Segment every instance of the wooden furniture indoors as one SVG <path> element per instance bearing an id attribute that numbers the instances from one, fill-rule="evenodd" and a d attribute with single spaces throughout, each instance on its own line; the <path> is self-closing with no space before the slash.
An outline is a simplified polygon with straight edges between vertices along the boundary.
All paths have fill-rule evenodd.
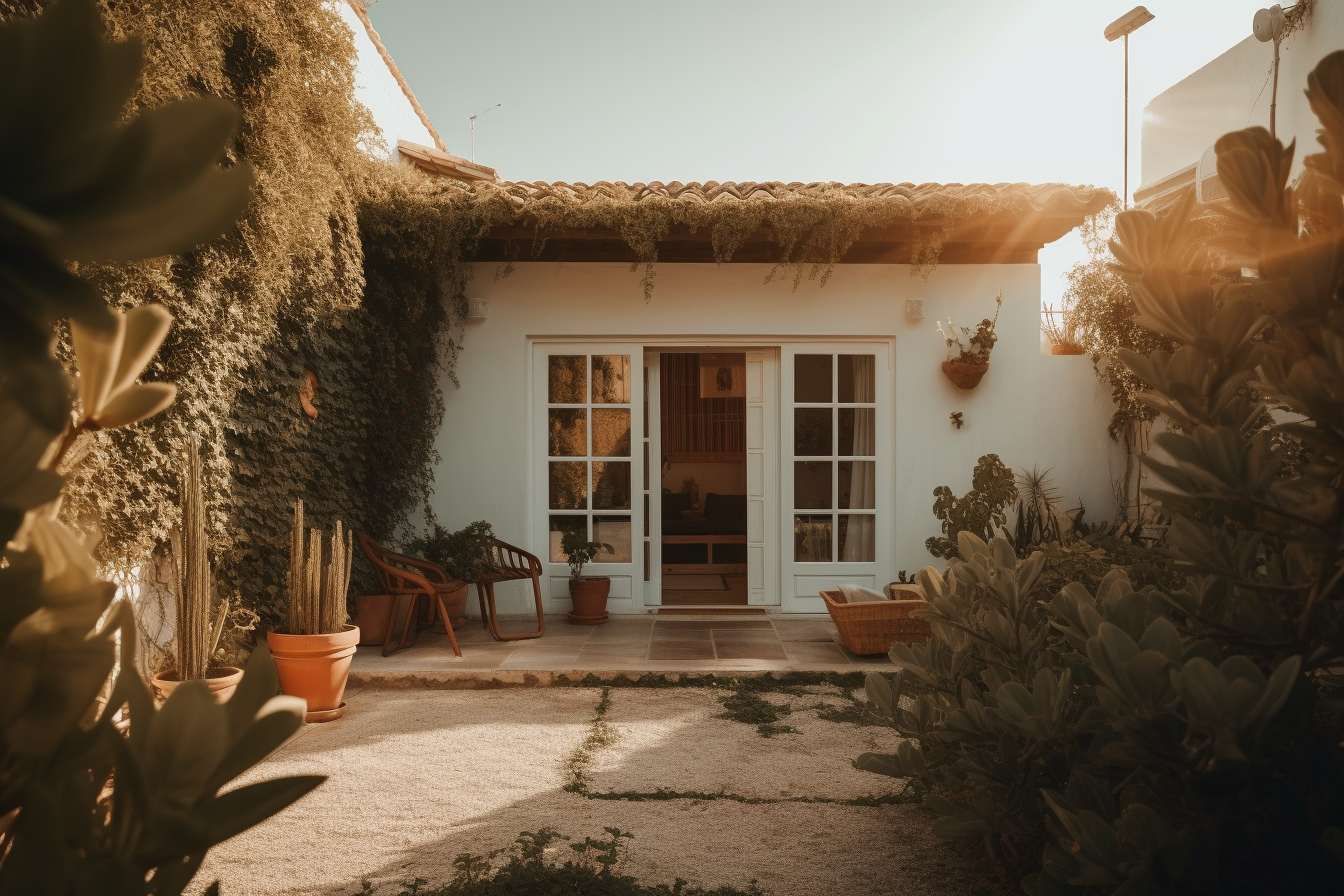
<path id="1" fill-rule="evenodd" d="M 703 514 L 696 518 L 687 519 L 685 513 L 690 497 L 681 493 L 664 492 L 662 496 L 663 517 L 661 542 L 663 546 L 662 567 L 664 574 L 716 574 L 745 575 L 747 568 L 745 553 L 747 540 L 746 495 L 719 495 L 711 492 L 706 496 Z M 668 546 L 704 545 L 703 559 L 686 557 L 684 551 Z M 724 551 L 720 547 L 737 544 L 741 548 Z"/>
<path id="2" fill-rule="evenodd" d="M 475 583 L 481 608 L 483 627 L 488 626 L 495 640 L 508 641 L 538 638 L 544 634 L 545 623 L 540 581 L 542 566 L 537 557 L 517 547 L 493 538 L 488 548 L 494 570 Z M 494 586 L 497 582 L 530 579 L 532 583 L 538 626 L 535 631 L 502 634 L 498 627 L 494 593 Z"/>
<path id="3" fill-rule="evenodd" d="M 455 654 L 460 657 L 462 653 L 454 634 L 450 616 L 444 604 L 443 594 L 462 588 L 462 583 L 451 579 L 441 567 L 427 561 L 409 557 L 387 550 L 363 533 L 358 533 L 357 537 L 361 547 L 372 564 L 383 586 L 393 599 L 389 604 L 389 614 L 386 639 L 381 654 L 386 657 L 407 646 L 413 646 L 417 637 L 414 617 L 422 597 L 430 604 L 431 624 L 436 611 L 442 620 Z M 393 648 L 394 630 L 393 618 L 398 602 L 397 595 L 411 595 L 412 599 L 407 604 L 406 616 L 397 645 Z"/>

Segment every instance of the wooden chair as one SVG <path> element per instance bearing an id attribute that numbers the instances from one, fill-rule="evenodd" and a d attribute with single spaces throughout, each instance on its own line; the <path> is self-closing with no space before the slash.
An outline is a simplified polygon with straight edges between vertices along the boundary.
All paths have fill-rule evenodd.
<path id="1" fill-rule="evenodd" d="M 542 565 L 537 557 L 517 547 L 493 538 L 488 549 L 494 570 L 475 583 L 481 608 L 483 627 L 488 627 L 496 640 L 509 641 L 538 638 L 544 634 L 545 625 L 540 580 Z M 494 591 L 494 585 L 499 582 L 531 578 L 539 627 L 534 631 L 503 634 L 498 628 Z"/>
<path id="2" fill-rule="evenodd" d="M 413 646 L 417 637 L 415 615 L 422 597 L 430 604 L 430 624 L 436 612 L 441 618 L 455 653 L 460 658 L 462 653 L 453 631 L 452 622 L 443 600 L 443 594 L 461 588 L 463 583 L 451 579 L 441 567 L 427 561 L 401 555 L 387 550 L 363 533 L 357 533 L 359 544 L 369 559 L 387 592 L 393 596 L 390 606 L 386 639 L 381 654 L 386 657 L 407 646 Z M 398 595 L 412 595 L 407 604 L 406 616 L 399 641 L 393 648 L 395 615 Z"/>

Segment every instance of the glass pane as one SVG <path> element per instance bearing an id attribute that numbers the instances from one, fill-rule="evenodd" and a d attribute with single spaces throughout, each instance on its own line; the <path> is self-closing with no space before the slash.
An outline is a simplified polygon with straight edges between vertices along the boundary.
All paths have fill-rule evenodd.
<path id="1" fill-rule="evenodd" d="M 587 462 L 564 461 L 549 463 L 549 509 L 587 509 Z"/>
<path id="2" fill-rule="evenodd" d="M 875 559 L 874 536 L 874 527 L 875 517 L 871 515 L 839 515 L 839 561 L 844 562 L 871 562 Z"/>
<path id="3" fill-rule="evenodd" d="M 794 560 L 800 562 L 831 562 L 831 539 L 832 517 L 828 515 L 821 516 L 809 515 L 796 515 L 794 534 L 795 551 Z"/>
<path id="4" fill-rule="evenodd" d="M 593 409 L 593 439 L 592 456 L 599 457 L 606 456 L 627 457 L 631 456 L 631 413 L 629 409 Z"/>
<path id="5" fill-rule="evenodd" d="M 629 510 L 631 506 L 630 471 L 630 462 L 600 462 L 596 461 L 592 463 L 593 471 L 593 508 L 604 510 Z"/>
<path id="6" fill-rule="evenodd" d="M 650 530 L 650 495 L 646 493 L 644 496 L 644 518 L 643 533 L 647 539 Z"/>
<path id="7" fill-rule="evenodd" d="M 838 400 L 842 403 L 870 403 L 875 401 L 875 364 L 873 355 L 840 355 L 837 362 L 838 374 Z"/>
<path id="8" fill-rule="evenodd" d="M 832 505 L 832 463 L 828 461 L 821 462 L 795 462 L 795 486 L 794 507 L 800 509 L 830 509 Z"/>
<path id="9" fill-rule="evenodd" d="M 630 403 L 630 355 L 593 355 L 592 360 L 592 402 L 605 404 Z"/>
<path id="10" fill-rule="evenodd" d="M 594 563 L 632 563 L 631 520 L 628 516 L 593 516 L 594 540 L 612 546 L 613 553 L 602 552 L 594 559 Z"/>
<path id="11" fill-rule="evenodd" d="M 795 359 L 795 402 L 815 403 L 820 402 L 828 403 L 833 401 L 832 386 L 832 355 L 797 355 Z"/>
<path id="12" fill-rule="evenodd" d="M 832 416 L 833 412 L 831 408 L 796 408 L 794 419 L 795 436 L 794 441 L 794 455 L 799 456 L 832 456 Z"/>
<path id="13" fill-rule="evenodd" d="M 644 580 L 646 583 L 651 581 L 650 546 L 649 542 L 646 538 L 643 542 L 644 576 Z"/>
<path id="14" fill-rule="evenodd" d="M 875 408 L 842 408 L 837 411 L 839 416 L 838 427 L 839 444 L 837 453 L 841 456 L 873 456 L 875 452 Z"/>
<path id="15" fill-rule="evenodd" d="M 875 461 L 841 461 L 838 463 L 839 509 L 875 509 Z"/>
<path id="16" fill-rule="evenodd" d="M 549 456 L 587 456 L 587 411 L 582 408 L 549 409 Z"/>
<path id="17" fill-rule="evenodd" d="M 553 356 L 549 356 L 548 385 L 548 403 L 581 404 L 585 402 L 586 388 L 586 357 L 581 355 L 577 356 Z"/>
<path id="18" fill-rule="evenodd" d="M 646 439 L 643 443 L 643 490 L 649 491 L 649 443 Z M 647 533 L 647 525 L 645 530 Z"/>
<path id="19" fill-rule="evenodd" d="M 554 515 L 549 517 L 549 561 L 554 562 L 566 562 L 566 556 L 562 548 L 562 541 L 564 534 L 571 531 L 579 533 L 587 540 L 587 516 L 558 516 Z"/>

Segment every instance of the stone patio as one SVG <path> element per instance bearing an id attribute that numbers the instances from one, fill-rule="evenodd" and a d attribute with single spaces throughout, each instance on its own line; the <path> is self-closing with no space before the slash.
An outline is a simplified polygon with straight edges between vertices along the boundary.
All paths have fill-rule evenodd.
<path id="1" fill-rule="evenodd" d="M 885 655 L 859 656 L 841 645 L 833 623 L 826 617 L 795 618 L 724 616 L 616 616 L 599 626 L 575 626 L 560 615 L 546 617 L 546 635 L 536 640 L 496 642 L 475 618 L 455 632 L 464 656 L 456 658 L 446 636 L 422 632 L 416 645 L 384 658 L 379 647 L 360 647 L 352 663 L 350 686 L 413 687 L 474 687 L 541 686 L 593 675 L 599 678 L 632 674 L 739 674 L 804 671 L 855 672 L 892 669 Z M 528 621 L 503 619 L 501 629 L 528 627 Z"/>

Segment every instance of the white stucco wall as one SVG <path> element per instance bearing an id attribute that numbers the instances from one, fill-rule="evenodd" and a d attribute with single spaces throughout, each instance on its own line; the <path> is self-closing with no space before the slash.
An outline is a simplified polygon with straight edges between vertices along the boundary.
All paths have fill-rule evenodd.
<path id="1" fill-rule="evenodd" d="M 1273 43 L 1261 43 L 1250 35 L 1251 21 L 1246 22 L 1248 38 L 1153 99 L 1145 109 L 1142 130 L 1142 184 L 1148 184 L 1199 161 L 1203 153 L 1224 133 L 1257 125 L 1268 127 L 1271 98 Z M 1319 0 L 1312 18 L 1303 29 L 1281 43 L 1276 134 L 1285 144 L 1298 140 L 1292 178 L 1302 170 L 1302 156 L 1321 151 L 1314 134 L 1319 125 L 1303 94 L 1308 74 L 1327 53 L 1344 48 L 1344 4 L 1336 0 Z"/>
<path id="2" fill-rule="evenodd" d="M 384 147 L 365 146 L 370 153 L 389 159 L 394 156 L 397 140 L 402 139 L 428 146 L 435 146 L 433 137 L 418 116 L 414 108 L 369 36 L 367 30 L 348 0 L 330 0 L 348 27 L 352 30 L 357 54 L 356 87 L 356 98 L 369 109 L 383 137 Z"/>
<path id="3" fill-rule="evenodd" d="M 625 337 L 645 344 L 654 333 L 682 337 L 868 338 L 895 341 L 895 364 L 886 375 L 894 379 L 894 472 L 895 530 L 884 536 L 895 541 L 890 578 L 901 568 L 913 570 L 934 561 L 922 544 L 938 527 L 931 510 L 933 487 L 945 483 L 961 494 L 970 488 L 971 470 L 980 455 L 995 452 L 1013 469 L 1049 468 L 1057 486 L 1072 500 L 1082 500 L 1091 522 L 1114 517 L 1112 481 L 1123 472 L 1123 452 L 1105 434 L 1112 406 L 1086 358 L 1041 356 L 1039 349 L 1040 268 L 1035 265 L 939 266 L 926 282 L 899 265 L 841 265 L 824 288 L 807 280 L 794 292 L 789 282 L 763 283 L 769 265 L 660 265 L 652 301 L 646 304 L 629 265 L 521 263 L 508 278 L 495 279 L 495 265 L 479 265 L 469 295 L 489 298 L 488 320 L 468 323 L 458 369 L 460 390 L 445 382 L 446 416 L 436 445 L 442 457 L 431 503 L 442 523 L 456 528 L 480 517 L 491 521 L 499 537 L 544 555 L 543 545 L 531 544 L 529 413 L 530 337 Z M 939 369 L 946 350 L 934 327 L 937 317 L 969 325 L 993 313 L 993 296 L 1001 288 L 1005 299 L 989 373 L 977 389 L 965 393 L 951 385 Z M 906 298 L 923 298 L 927 318 L 917 324 L 903 319 Z M 504 613 L 528 610 L 522 590 L 512 590 L 499 601 Z M 949 413 L 960 410 L 967 422 L 960 431 L 951 426 Z"/>

